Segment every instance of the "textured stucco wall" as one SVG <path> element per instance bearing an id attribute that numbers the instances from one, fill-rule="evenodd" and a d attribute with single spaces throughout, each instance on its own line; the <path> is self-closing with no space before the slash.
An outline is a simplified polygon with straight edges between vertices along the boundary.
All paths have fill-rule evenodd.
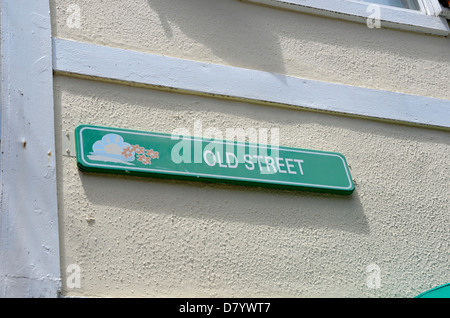
<path id="1" fill-rule="evenodd" d="M 194 121 L 201 120 L 204 128 L 279 128 L 280 145 L 341 152 L 346 156 L 357 183 L 355 193 L 349 197 L 274 190 L 86 174 L 79 172 L 74 158 L 57 153 L 63 293 L 70 296 L 130 296 L 343 297 L 410 297 L 434 286 L 450 281 L 449 271 L 450 141 L 448 132 L 389 124 L 372 121 L 159 91 L 57 76 L 55 80 L 56 132 L 71 130 L 82 123 L 170 133 L 181 126 L 193 131 Z M 362 25 L 266 8 L 232 0 L 148 1 L 79 1 L 52 2 L 54 36 L 196 60 L 257 69 L 313 79 L 398 91 L 448 99 L 450 94 L 444 79 L 450 71 L 449 39 L 389 30 L 372 30 Z M 71 263 L 81 267 L 81 288 L 68 288 L 65 269 Z M 381 268 L 381 288 L 368 289 L 366 267 L 375 263 Z M 81 7 L 81 28 L 69 28 L 67 7 L 74 2 Z M 57 134 L 57 150 L 61 145 L 61 135 Z"/>
<path id="2" fill-rule="evenodd" d="M 270 8 L 233 0 L 137 0 L 132 2 L 117 0 L 89 1 L 85 0 L 62 0 L 51 2 L 53 15 L 53 31 L 55 36 L 111 46 L 200 61 L 229 65 L 333 82 L 384 89 L 440 98 L 450 98 L 447 82 L 449 71 L 450 49 L 450 38 L 422 35 L 407 32 L 379 29 L 370 29 L 364 24 L 352 23 Z M 80 28 L 71 28 L 74 11 L 68 10 L 75 3 L 80 9 Z"/>
<path id="3" fill-rule="evenodd" d="M 338 150 L 346 155 L 357 183 L 356 192 L 350 197 L 224 186 L 83 174 L 76 169 L 75 158 L 58 156 L 59 188 L 63 251 L 62 268 L 75 263 L 81 267 L 81 289 L 65 289 L 68 295 L 123 296 L 333 296 L 345 297 L 413 296 L 433 285 L 449 280 L 448 266 L 449 256 L 449 165 L 450 149 L 448 133 L 320 114 L 282 109 L 87 81 L 57 76 L 56 83 L 57 131 L 71 130 L 80 123 L 104 125 L 170 133 L 176 128 L 185 127 L 192 131 L 195 120 L 201 120 L 204 128 L 216 127 L 224 131 L 229 127 L 279 128 L 281 145 L 327 150 Z M 366 267 L 373 263 L 382 269 L 382 288 L 368 289 Z"/>

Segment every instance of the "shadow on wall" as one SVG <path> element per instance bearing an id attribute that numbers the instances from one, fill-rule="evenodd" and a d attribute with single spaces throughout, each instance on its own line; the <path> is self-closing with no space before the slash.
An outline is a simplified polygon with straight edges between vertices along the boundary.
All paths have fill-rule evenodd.
<path id="1" fill-rule="evenodd" d="M 108 207 L 108 211 L 117 209 L 142 213 L 157 213 L 197 219 L 247 223 L 282 228 L 307 228 L 318 229 L 323 228 L 340 230 L 360 234 L 366 234 L 370 232 L 357 191 L 350 196 L 270 189 L 255 188 L 251 187 L 160 179 L 106 175 L 94 173 L 86 173 L 78 171 L 85 195 L 92 204 Z"/>
<path id="2" fill-rule="evenodd" d="M 414 202 L 402 193 L 417 184 L 416 190 L 418 195 L 422 186 L 433 184 L 433 174 L 428 176 L 430 164 L 440 159 L 424 145 L 429 143 L 445 146 L 449 144 L 446 135 L 432 130 L 407 127 L 400 129 L 398 125 L 287 109 L 181 94 L 176 94 L 154 90 L 56 76 L 55 87 L 55 113 L 57 132 L 81 124 L 92 124 L 169 133 L 177 128 L 186 127 L 192 132 L 194 120 L 204 120 L 204 127 L 234 128 L 259 127 L 282 127 L 281 142 L 284 146 L 344 152 L 353 168 L 352 174 L 360 185 L 350 197 L 346 196 L 242 187 L 227 186 L 153 179 L 116 177 L 101 174 L 95 175 L 78 172 L 71 177 L 82 182 L 82 191 L 94 209 L 96 205 L 108 208 L 101 211 L 113 210 L 112 214 L 125 213 L 153 214 L 157 213 L 184 217 L 260 224 L 283 228 L 330 228 L 361 234 L 369 234 L 370 230 L 361 201 L 367 206 L 376 198 L 384 200 L 396 197 L 395 202 L 404 206 L 413 206 Z M 66 94 L 73 97 L 80 105 L 76 108 L 69 104 L 72 98 L 62 96 Z M 64 171 L 58 159 L 56 171 Z M 392 173 L 386 174 L 380 167 L 389 168 Z M 413 175 L 401 175 L 415 170 Z M 393 210 L 400 207 L 390 203 Z M 57 137 L 57 142 L 61 146 L 61 137 Z M 392 146 L 384 143 L 394 143 L 395 153 Z M 61 104 L 66 108 L 62 114 Z"/>
<path id="3" fill-rule="evenodd" d="M 271 227 L 300 229 L 304 228 L 340 230 L 364 235 L 371 233 L 368 224 L 357 188 L 351 196 L 346 196 L 249 187 L 178 181 L 147 178 L 115 176 L 103 174 L 89 174 L 74 170 L 76 164 L 74 159 L 70 168 L 71 176 L 66 189 L 67 193 L 63 194 L 62 181 L 58 182 L 60 194 L 76 202 L 77 198 L 88 205 L 95 213 L 96 206 L 104 213 L 126 215 L 134 214 L 149 215 L 154 213 L 195 219 L 258 224 Z M 113 126 L 151 131 L 168 132 L 177 127 L 191 127 L 194 119 L 205 119 L 205 124 L 221 127 L 241 127 L 245 124 L 258 123 L 263 127 L 269 124 L 269 120 L 274 120 L 272 107 L 247 105 L 237 102 L 221 101 L 211 102 L 210 98 L 168 93 L 138 88 L 100 83 L 76 79 L 58 78 L 55 84 L 57 88 L 63 84 L 64 90 L 57 89 L 55 96 L 56 104 L 56 130 L 63 131 L 63 125 L 93 124 L 104 125 L 114 122 Z M 314 125 L 317 116 L 313 113 L 279 109 L 276 119 L 276 126 L 286 127 L 294 123 L 300 127 L 304 125 Z M 62 98 L 62 91 L 73 96 L 90 96 L 79 101 L 83 106 L 62 114 L 60 104 L 69 102 Z M 70 182 L 80 179 L 81 187 L 71 188 Z M 130 123 L 137 123 L 139 117 L 147 126 L 140 127 Z M 326 124 L 336 124 L 335 120 L 330 120 L 321 116 Z M 174 120 L 171 114 L 183 117 L 180 122 Z M 65 171 L 59 160 L 56 171 Z M 56 138 L 60 149 L 61 137 Z M 212 118 L 218 118 L 219 122 L 208 120 Z M 126 113 L 135 115 L 121 116 Z"/>
<path id="4" fill-rule="evenodd" d="M 157 13 L 167 38 L 173 38 L 173 27 L 179 28 L 185 35 L 209 48 L 214 54 L 233 66 L 262 70 L 275 74 L 287 74 L 285 59 L 289 59 L 293 56 L 283 56 L 282 40 L 295 52 L 294 57 L 302 66 L 301 77 L 321 70 L 316 63 L 333 65 L 337 63 L 343 67 L 341 73 L 333 74 L 324 73 L 322 79 L 339 82 L 358 67 L 369 79 L 376 74 L 383 77 L 400 72 L 412 81 L 417 79 L 409 73 L 417 67 L 413 65 L 401 65 L 395 62 L 406 58 L 412 61 L 430 61 L 434 63 L 448 63 L 448 39 L 389 29 L 370 29 L 363 23 L 352 23 L 324 17 L 319 20 L 317 16 L 286 11 L 282 15 L 273 13 L 283 11 L 236 0 L 173 0 L 169 2 L 164 0 L 147 0 L 149 6 Z M 316 51 L 316 43 L 321 48 L 333 47 L 332 50 Z M 357 48 L 359 64 L 355 60 L 354 49 Z M 399 56 L 397 60 L 389 56 Z"/>
<path id="5" fill-rule="evenodd" d="M 271 12 L 263 9 L 259 18 L 250 20 L 247 12 L 242 12 L 242 6 L 230 5 L 237 0 L 216 1 L 206 0 L 173 0 L 169 2 L 165 0 L 147 0 L 149 5 L 158 15 L 167 38 L 173 38 L 173 25 L 180 29 L 185 35 L 211 49 L 214 54 L 234 66 L 265 70 L 269 72 L 284 74 L 285 70 L 279 38 L 273 31 L 273 26 L 264 15 Z"/>

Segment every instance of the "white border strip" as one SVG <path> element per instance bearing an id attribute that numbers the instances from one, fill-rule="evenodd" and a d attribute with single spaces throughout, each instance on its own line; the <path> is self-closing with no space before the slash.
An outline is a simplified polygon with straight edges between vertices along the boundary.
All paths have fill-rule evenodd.
<path id="1" fill-rule="evenodd" d="M 355 22 L 366 23 L 367 19 L 372 13 L 369 7 L 375 3 L 346 0 L 250 0 L 243 0 L 246 2 L 261 4 L 295 11 L 331 17 Z M 378 5 L 381 11 L 381 26 L 394 29 L 445 36 L 449 35 L 450 29 L 445 18 L 441 17 L 435 12 L 425 12 L 394 7 L 383 5 Z M 436 10 L 427 6 L 424 10 L 431 11 Z"/>
<path id="2" fill-rule="evenodd" d="M 60 261 L 56 179 L 53 96 L 52 48 L 49 0 L 1 0 L 1 111 L 2 118 L 1 133 L 1 172 L 0 249 L 0 298 L 8 297 L 57 297 L 60 289 Z"/>
<path id="3" fill-rule="evenodd" d="M 198 94 L 219 95 L 223 97 L 295 107 L 312 110 L 332 112 L 356 116 L 450 129 L 450 101 L 446 100 L 400 93 L 304 79 L 266 72 L 235 67 L 211 64 L 156 55 L 145 53 L 54 38 L 54 70 L 61 74 L 71 74 L 148 85 L 158 88 L 169 88 Z"/>

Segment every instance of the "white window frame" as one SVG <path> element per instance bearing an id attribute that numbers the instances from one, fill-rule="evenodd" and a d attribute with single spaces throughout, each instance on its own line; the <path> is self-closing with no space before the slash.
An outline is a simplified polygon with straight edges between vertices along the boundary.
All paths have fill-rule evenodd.
<path id="1" fill-rule="evenodd" d="M 389 28 L 443 36 L 448 36 L 450 33 L 449 25 L 444 16 L 445 12 L 437 0 L 418 0 L 421 10 L 415 10 L 395 7 L 367 2 L 351 0 L 243 0 L 243 1 L 271 6 L 299 12 L 307 13 L 331 17 L 355 22 L 366 23 L 373 13 L 372 7 L 377 6 L 380 10 L 380 26 L 383 28 Z"/>

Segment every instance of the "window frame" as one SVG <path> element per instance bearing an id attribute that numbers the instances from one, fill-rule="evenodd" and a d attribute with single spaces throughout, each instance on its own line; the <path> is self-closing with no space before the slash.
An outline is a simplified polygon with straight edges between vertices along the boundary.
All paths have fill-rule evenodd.
<path id="1" fill-rule="evenodd" d="M 446 19 L 442 16 L 443 10 L 438 0 L 418 0 L 421 10 L 416 10 L 378 4 L 367 2 L 352 0 L 241 0 L 246 2 L 266 5 L 272 7 L 287 9 L 293 11 L 312 14 L 362 23 L 366 24 L 372 13 L 370 9 L 376 6 L 380 8 L 380 24 L 381 28 L 387 28 L 444 36 L 450 35 L 450 28 Z"/>

